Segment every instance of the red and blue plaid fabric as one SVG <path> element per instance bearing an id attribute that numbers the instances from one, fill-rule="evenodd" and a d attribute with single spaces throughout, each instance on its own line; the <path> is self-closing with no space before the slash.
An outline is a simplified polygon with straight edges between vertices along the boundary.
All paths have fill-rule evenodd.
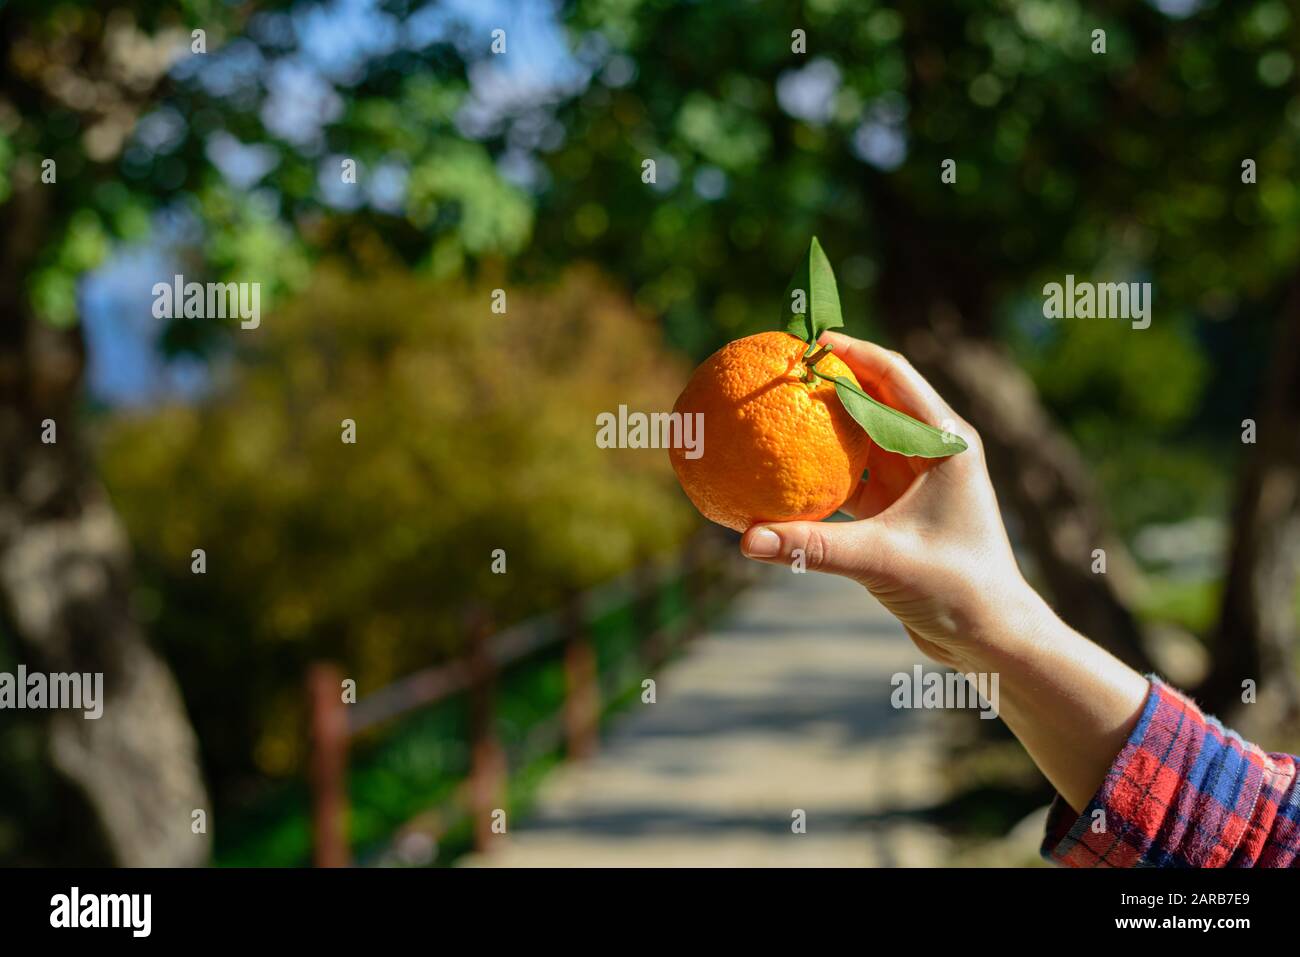
<path id="1" fill-rule="evenodd" d="M 1072 867 L 1300 867 L 1300 786 L 1297 782 L 1297 757 L 1265 752 L 1203 714 L 1190 699 L 1151 676 L 1151 688 L 1139 721 L 1083 815 L 1078 815 L 1057 795 L 1050 810 L 1041 854 L 1049 860 Z"/>

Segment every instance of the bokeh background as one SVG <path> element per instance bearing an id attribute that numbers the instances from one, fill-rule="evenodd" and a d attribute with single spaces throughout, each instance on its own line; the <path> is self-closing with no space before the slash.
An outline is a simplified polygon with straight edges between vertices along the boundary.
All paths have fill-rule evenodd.
<path id="1" fill-rule="evenodd" d="M 1159 669 L 1273 751 L 1300 745 L 1296 642 L 1300 532 L 1300 23 L 1291 4 L 1166 0 L 1147 3 L 575 0 L 571 1 L 10 2 L 0 10 L 0 666 L 106 672 L 110 701 L 99 723 L 61 714 L 0 713 L 0 860 L 8 864 L 153 862 L 284 865 L 311 859 L 304 679 L 313 661 L 335 661 L 365 694 L 466 653 L 467 616 L 488 610 L 496 628 L 531 619 L 656 557 L 679 555 L 700 525 L 660 452 L 596 449 L 593 420 L 601 410 L 669 408 L 692 365 L 728 339 L 775 327 L 793 264 L 815 233 L 833 261 L 850 332 L 903 350 L 982 436 L 1025 570 L 1071 623 L 1137 665 Z M 349 782 L 352 848 L 372 860 L 407 820 L 453 799 L 473 760 L 459 699 L 447 699 L 360 741 Z M 1051 793 L 1014 744 L 981 721 L 949 760 L 952 781 L 931 816 L 984 863 L 1022 863 L 1005 836 Z M 154 318 L 151 287 L 180 273 L 188 280 L 261 283 L 262 324 Z M 1152 283 L 1153 322 L 1044 319 L 1042 287 L 1065 278 Z M 501 739 L 524 738 L 562 703 L 562 665 L 543 654 L 498 689 Z M 597 628 L 607 718 L 618 720 L 643 632 L 608 622 Z M 558 760 L 546 745 L 510 764 L 518 808 Z M 472 844 L 472 827 L 452 821 L 418 863 L 451 863 Z M 189 808 L 209 810 L 208 831 L 194 835 Z M 509 554 L 509 575 L 492 574 L 494 548 Z M 345 418 L 357 422 L 357 444 L 339 441 Z M 44 419 L 57 422 L 57 444 L 41 442 Z M 1258 683 L 1258 702 L 1243 704 L 1242 681 Z M 956 183 L 940 181 L 945 159 L 957 160 Z"/>

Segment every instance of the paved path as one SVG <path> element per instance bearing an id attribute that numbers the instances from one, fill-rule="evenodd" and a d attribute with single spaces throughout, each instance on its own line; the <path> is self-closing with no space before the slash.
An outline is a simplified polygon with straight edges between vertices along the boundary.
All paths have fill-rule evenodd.
<path id="1" fill-rule="evenodd" d="M 501 866 L 886 866 L 943 864 L 950 850 L 942 833 L 906 814 L 941 797 L 939 726 L 930 712 L 894 710 L 889 704 L 890 676 L 923 660 L 896 623 L 862 588 L 844 580 L 772 567 L 737 602 L 727 620 L 658 676 L 657 704 L 638 704 L 617 718 L 593 761 L 560 769 L 547 779 L 528 818 L 512 822 L 498 849 L 464 863 Z M 792 833 L 792 811 L 806 811 L 806 834 Z"/>

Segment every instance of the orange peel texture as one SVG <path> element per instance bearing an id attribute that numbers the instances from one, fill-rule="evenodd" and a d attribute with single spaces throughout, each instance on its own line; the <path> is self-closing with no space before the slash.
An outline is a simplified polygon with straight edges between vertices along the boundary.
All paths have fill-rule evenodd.
<path id="1" fill-rule="evenodd" d="M 670 447 L 669 455 L 680 484 L 692 503 L 707 519 L 740 532 L 762 522 L 822 519 L 834 513 L 855 489 L 866 467 L 871 440 L 838 400 L 833 383 L 819 378 L 804 382 L 805 342 L 785 332 L 766 332 L 736 340 L 722 347 L 697 368 L 673 408 L 679 414 L 703 413 L 703 452 L 697 459 L 686 458 L 686 449 Z M 817 361 L 816 371 L 828 376 L 842 376 L 857 384 L 857 380 L 843 362 L 830 353 Z"/>

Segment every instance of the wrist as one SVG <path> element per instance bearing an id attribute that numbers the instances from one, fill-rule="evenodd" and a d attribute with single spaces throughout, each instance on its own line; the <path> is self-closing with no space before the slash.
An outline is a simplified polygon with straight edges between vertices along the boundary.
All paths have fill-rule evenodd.
<path id="1" fill-rule="evenodd" d="M 953 651 L 963 671 L 990 672 L 1003 670 L 1012 662 L 1022 661 L 1053 646 L 1059 645 L 1072 630 L 1060 619 L 1042 596 L 1018 574 L 1015 581 L 984 591 L 981 600 L 971 614 L 966 640 Z"/>

